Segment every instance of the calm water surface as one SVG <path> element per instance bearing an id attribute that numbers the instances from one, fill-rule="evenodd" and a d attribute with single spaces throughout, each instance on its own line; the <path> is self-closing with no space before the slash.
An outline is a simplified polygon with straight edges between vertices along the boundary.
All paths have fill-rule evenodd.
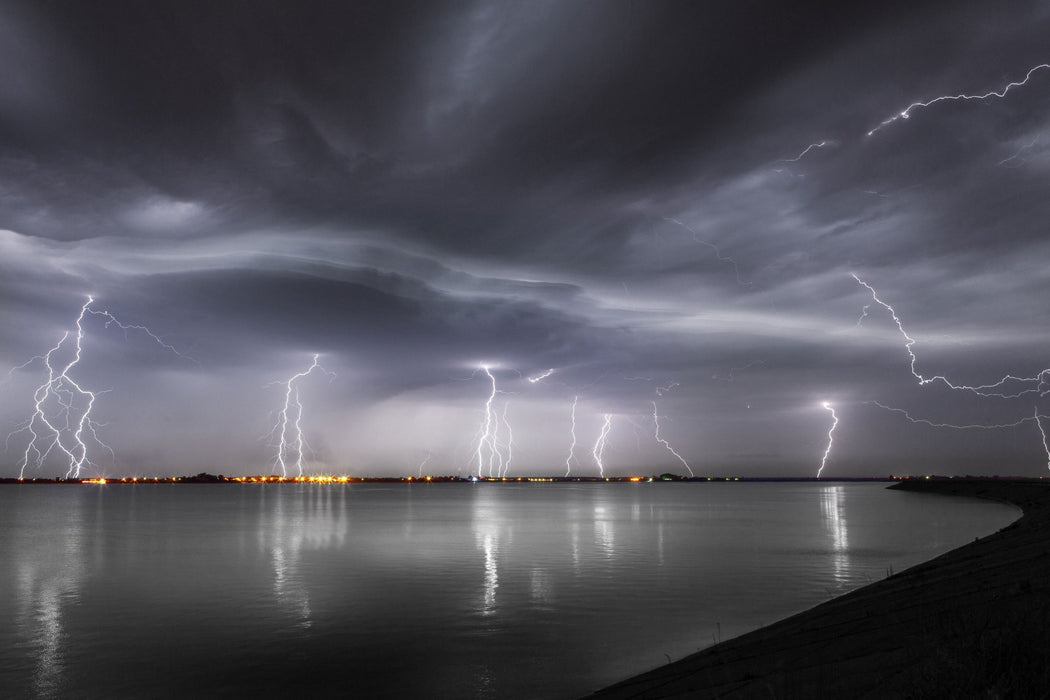
<path id="1" fill-rule="evenodd" d="M 571 698 L 778 619 L 999 529 L 1020 515 L 1013 507 L 986 502 L 887 491 L 883 484 L 541 484 L 16 486 L 0 488 L 0 697 L 153 698 L 206 697 Z"/>

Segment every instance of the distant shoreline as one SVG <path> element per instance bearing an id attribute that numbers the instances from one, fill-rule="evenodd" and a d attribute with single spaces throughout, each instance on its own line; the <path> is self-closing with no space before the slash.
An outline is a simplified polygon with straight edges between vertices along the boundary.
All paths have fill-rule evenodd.
<path id="1" fill-rule="evenodd" d="M 0 478 L 0 485 L 56 484 L 63 485 L 137 484 L 264 483 L 305 483 L 328 484 L 351 483 L 403 483 L 407 484 L 430 483 L 635 483 L 676 482 L 699 483 L 741 482 L 754 483 L 807 482 L 821 483 L 862 482 L 891 482 L 910 477 L 864 477 L 848 478 L 784 477 L 718 477 L 708 476 L 688 477 L 675 474 L 619 476 L 604 477 L 594 476 L 524 476 L 502 477 L 435 475 L 389 477 L 373 476 L 360 477 L 323 475 L 289 477 L 272 475 L 230 476 L 200 473 L 191 476 L 147 477 L 29 478 Z"/>
<path id="2" fill-rule="evenodd" d="M 1050 640 L 1050 484 L 1036 479 L 924 479 L 906 479 L 888 488 L 922 493 L 977 497 L 1013 504 L 1023 510 L 1020 518 L 1000 531 L 783 620 L 588 695 L 589 700 L 677 697 L 737 699 L 757 697 L 795 698 L 814 697 L 887 698 L 978 697 L 1046 697 L 1050 690 L 1050 671 L 1043 657 Z"/>
<path id="3" fill-rule="evenodd" d="M 144 477 L 104 477 L 74 478 L 58 477 L 48 478 L 32 477 L 20 478 L 8 477 L 0 478 L 0 485 L 89 485 L 130 484 L 275 483 L 347 484 L 352 483 L 414 484 L 425 483 L 640 483 L 674 482 L 683 483 L 720 483 L 729 482 L 752 483 L 927 483 L 1040 483 L 1043 478 L 1000 477 L 887 476 L 883 477 L 748 477 L 700 476 L 688 477 L 675 474 L 616 476 L 607 477 L 591 476 L 537 476 L 489 477 L 445 475 L 401 476 L 359 476 L 309 475 L 289 477 L 271 475 L 231 476 L 201 473 L 190 476 Z"/>

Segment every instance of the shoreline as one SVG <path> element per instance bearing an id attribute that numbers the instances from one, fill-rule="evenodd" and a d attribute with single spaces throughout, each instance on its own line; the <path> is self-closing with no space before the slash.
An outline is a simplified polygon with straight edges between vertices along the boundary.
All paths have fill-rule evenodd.
<path id="1" fill-rule="evenodd" d="M 888 488 L 913 492 L 983 498 L 1020 507 L 1021 517 L 997 532 L 797 614 L 587 695 L 590 700 L 613 700 L 631 698 L 741 698 L 848 697 L 852 698 L 1011 697 L 1043 696 L 1050 691 L 1050 671 L 1043 656 L 1050 639 L 1050 485 L 1028 480 L 982 479 L 906 479 Z"/>

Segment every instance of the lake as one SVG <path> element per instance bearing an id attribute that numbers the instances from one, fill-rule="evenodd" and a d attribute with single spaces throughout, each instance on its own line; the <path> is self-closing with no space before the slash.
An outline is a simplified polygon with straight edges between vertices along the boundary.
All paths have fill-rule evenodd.
<path id="1" fill-rule="evenodd" d="M 373 698 L 572 698 L 807 608 L 985 535 L 1018 518 L 1019 509 L 998 503 L 888 491 L 882 483 L 661 483 L 623 483 L 62 485 L 0 486 L 0 695 L 6 698 L 358 697 Z"/>

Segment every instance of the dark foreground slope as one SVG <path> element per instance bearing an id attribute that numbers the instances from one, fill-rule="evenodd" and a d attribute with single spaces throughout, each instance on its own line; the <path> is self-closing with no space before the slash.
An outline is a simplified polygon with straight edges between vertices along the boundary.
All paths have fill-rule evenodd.
<path id="1" fill-rule="evenodd" d="M 1050 697 L 1050 663 L 1045 655 L 1050 647 L 1050 483 L 998 480 L 908 480 L 890 488 L 931 493 L 983 497 L 1017 504 L 1024 516 L 1001 531 L 804 612 L 599 691 L 590 698 L 957 698 L 961 697 L 1016 698 Z"/>

